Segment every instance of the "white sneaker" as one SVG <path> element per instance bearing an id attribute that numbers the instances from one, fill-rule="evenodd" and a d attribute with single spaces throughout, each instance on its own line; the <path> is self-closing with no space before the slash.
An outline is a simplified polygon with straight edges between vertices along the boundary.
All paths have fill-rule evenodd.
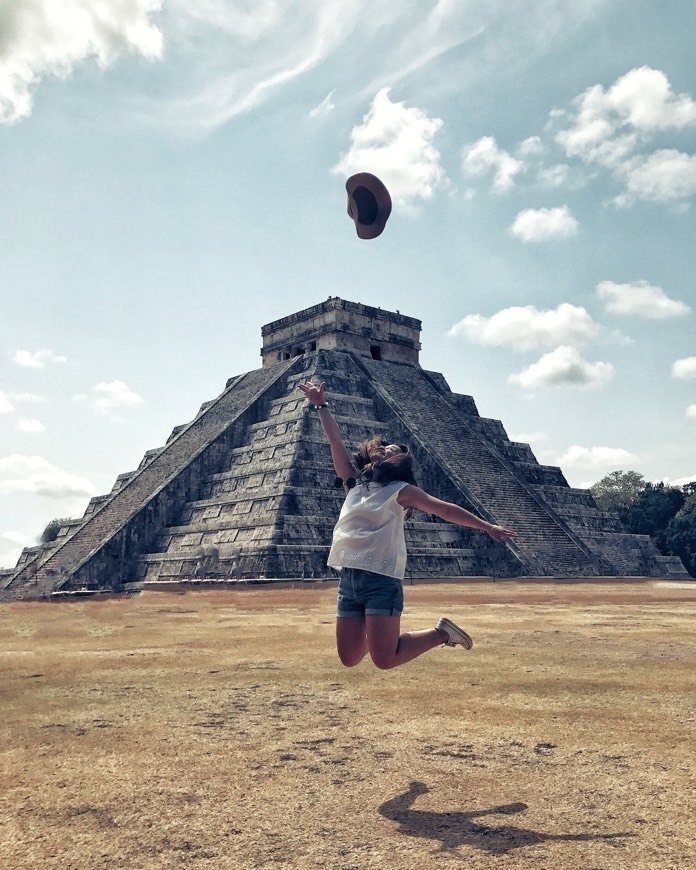
<path id="1" fill-rule="evenodd" d="M 441 617 L 436 625 L 437 629 L 446 632 L 449 638 L 445 645 L 453 647 L 457 645 L 462 645 L 465 649 L 470 650 L 473 645 L 473 640 L 466 632 L 454 623 L 445 617 Z"/>

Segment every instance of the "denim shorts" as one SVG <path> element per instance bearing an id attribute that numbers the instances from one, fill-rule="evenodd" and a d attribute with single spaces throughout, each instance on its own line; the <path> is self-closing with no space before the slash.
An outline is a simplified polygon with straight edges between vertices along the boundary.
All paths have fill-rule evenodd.
<path id="1" fill-rule="evenodd" d="M 356 568 L 341 568 L 338 591 L 337 610 L 337 617 L 350 617 L 368 615 L 400 616 L 403 610 L 403 588 L 401 579 L 391 577 Z"/>

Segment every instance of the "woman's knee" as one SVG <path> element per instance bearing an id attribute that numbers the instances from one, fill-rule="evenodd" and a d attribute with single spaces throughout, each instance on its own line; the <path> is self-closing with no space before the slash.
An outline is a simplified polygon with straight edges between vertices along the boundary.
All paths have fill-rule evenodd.
<path id="1" fill-rule="evenodd" d="M 394 654 L 386 654 L 382 652 L 371 651 L 370 655 L 374 665 L 381 670 L 390 670 L 397 666 L 398 663 Z"/>
<path id="2" fill-rule="evenodd" d="M 359 664 L 363 659 L 367 652 L 367 647 L 364 641 L 356 643 L 346 643 L 345 641 L 337 643 L 337 651 L 340 662 L 346 667 L 353 667 Z"/>
<path id="3" fill-rule="evenodd" d="M 365 653 L 345 652 L 338 650 L 339 661 L 347 668 L 354 667 L 360 663 L 364 657 Z"/>

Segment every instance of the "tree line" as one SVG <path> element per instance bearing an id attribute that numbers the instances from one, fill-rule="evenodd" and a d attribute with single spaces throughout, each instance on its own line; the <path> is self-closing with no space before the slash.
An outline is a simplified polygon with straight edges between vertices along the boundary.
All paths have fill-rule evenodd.
<path id="1" fill-rule="evenodd" d="M 589 488 L 598 506 L 602 509 L 616 514 L 628 532 L 649 536 L 663 555 L 674 555 L 680 557 L 686 569 L 692 577 L 696 577 L 696 481 L 680 486 L 648 482 L 637 471 L 613 471 Z"/>

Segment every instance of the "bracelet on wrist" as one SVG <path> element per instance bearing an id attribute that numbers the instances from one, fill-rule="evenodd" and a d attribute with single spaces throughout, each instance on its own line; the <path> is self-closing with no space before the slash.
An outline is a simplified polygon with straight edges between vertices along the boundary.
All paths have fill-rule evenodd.
<path id="1" fill-rule="evenodd" d="M 328 403 L 324 403 L 322 404 L 317 404 L 313 405 L 314 409 L 318 411 L 319 410 L 323 408 L 328 408 Z"/>

